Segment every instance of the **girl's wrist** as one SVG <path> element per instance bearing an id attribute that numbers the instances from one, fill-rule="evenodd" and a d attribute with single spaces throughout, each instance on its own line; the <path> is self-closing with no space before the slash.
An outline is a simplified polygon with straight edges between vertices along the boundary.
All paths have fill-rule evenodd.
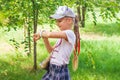
<path id="1" fill-rule="evenodd" d="M 43 36 L 43 40 L 48 40 L 48 38 L 44 37 Z"/>
<path id="2" fill-rule="evenodd" d="M 40 33 L 40 37 L 43 37 L 42 33 L 43 34 L 44 31 L 45 33 L 45 30 L 41 30 Z"/>

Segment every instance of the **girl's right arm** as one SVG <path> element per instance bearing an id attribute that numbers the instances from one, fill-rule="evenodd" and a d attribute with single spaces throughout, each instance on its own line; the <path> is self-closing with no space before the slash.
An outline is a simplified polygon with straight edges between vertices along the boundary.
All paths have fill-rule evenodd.
<path id="1" fill-rule="evenodd" d="M 62 38 L 66 40 L 67 41 L 68 40 L 65 32 L 62 31 L 58 32 L 45 32 L 47 31 L 43 32 L 42 31 L 41 35 L 43 39 L 48 52 L 51 53 L 55 46 L 52 47 L 49 42 L 48 38 Z"/>
<path id="2" fill-rule="evenodd" d="M 43 38 L 44 42 L 48 52 L 51 53 L 54 48 L 54 47 L 51 46 L 49 42 L 48 38 Z"/>
<path id="3" fill-rule="evenodd" d="M 40 39 L 41 36 L 43 39 L 48 52 L 50 53 L 50 51 L 51 53 L 54 48 L 54 46 L 52 47 L 49 42 L 48 39 L 49 38 L 62 38 L 66 40 L 67 41 L 68 41 L 66 33 L 62 31 L 58 32 L 53 32 L 41 31 L 39 35 L 39 33 L 34 35 L 34 40 L 36 41 Z"/>
<path id="4" fill-rule="evenodd" d="M 52 47 L 49 42 L 48 38 L 44 37 L 43 38 L 45 44 L 45 48 L 46 47 L 48 52 L 51 53 L 54 48 L 54 46 Z M 38 34 L 34 34 L 33 36 L 33 40 L 36 41 L 40 39 L 41 37 L 39 33 Z"/>

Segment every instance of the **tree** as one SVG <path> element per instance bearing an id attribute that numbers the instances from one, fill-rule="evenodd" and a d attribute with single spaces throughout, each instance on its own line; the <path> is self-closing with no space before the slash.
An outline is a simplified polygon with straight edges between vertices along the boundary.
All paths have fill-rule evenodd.
<path id="1" fill-rule="evenodd" d="M 114 19 L 119 20 L 119 19 L 116 15 L 116 13 L 119 13 L 120 9 L 120 4 L 119 0 L 77 0 L 76 2 L 77 12 L 81 26 L 81 27 L 85 27 L 85 16 L 87 12 L 92 12 L 93 20 L 94 18 L 93 22 L 96 26 L 97 21 L 96 17 L 95 8 L 99 8 L 100 10 L 101 17 L 104 19 L 108 19 L 112 20 L 112 18 L 116 18 Z"/>
<path id="2" fill-rule="evenodd" d="M 31 0 L 33 5 L 33 21 L 34 25 L 33 23 L 34 27 L 34 35 L 36 32 L 37 28 L 38 16 L 38 6 L 37 8 L 38 5 L 35 0 Z M 37 69 L 36 56 L 37 56 L 36 53 L 36 42 L 34 40 L 34 69 L 36 70 Z"/>

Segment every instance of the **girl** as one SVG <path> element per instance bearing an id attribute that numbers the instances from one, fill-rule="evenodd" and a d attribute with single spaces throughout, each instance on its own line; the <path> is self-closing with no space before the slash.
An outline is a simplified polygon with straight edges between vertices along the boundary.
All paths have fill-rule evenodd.
<path id="1" fill-rule="evenodd" d="M 34 40 L 36 41 L 42 37 L 44 41 L 44 43 L 46 47 L 48 52 L 51 53 L 50 63 L 49 70 L 42 78 L 42 80 L 70 80 L 70 76 L 69 74 L 68 67 L 67 65 L 69 64 L 70 56 L 74 47 L 76 39 L 76 37 L 73 31 L 72 30 L 72 25 L 74 24 L 75 16 L 74 12 L 69 8 L 66 6 L 61 6 L 56 10 L 55 14 L 51 15 L 50 18 L 52 18 L 56 20 L 57 25 L 61 31 L 57 32 L 48 32 L 44 30 L 40 31 L 40 33 L 36 34 L 34 34 Z M 52 47 L 49 42 L 48 39 L 49 38 L 58 38 L 58 40 L 55 45 L 55 46 Z"/>

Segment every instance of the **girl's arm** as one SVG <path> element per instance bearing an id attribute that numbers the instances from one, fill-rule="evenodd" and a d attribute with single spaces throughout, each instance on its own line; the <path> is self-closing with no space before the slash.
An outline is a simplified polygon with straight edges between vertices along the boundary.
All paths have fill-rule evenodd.
<path id="1" fill-rule="evenodd" d="M 48 52 L 51 53 L 54 48 L 54 47 L 51 46 L 49 42 L 48 38 L 43 38 L 44 42 Z"/>
<path id="2" fill-rule="evenodd" d="M 65 32 L 61 31 L 59 32 L 42 32 L 42 35 L 40 35 L 44 38 L 62 38 L 68 41 L 67 37 Z"/>
<path id="3" fill-rule="evenodd" d="M 49 53 L 54 49 L 54 46 L 52 47 L 49 42 L 48 39 L 49 38 L 65 38 L 63 39 L 67 40 L 67 36 L 66 36 L 65 32 L 61 31 L 59 32 L 42 32 L 41 36 L 42 36 L 46 47 Z"/>
<path id="4" fill-rule="evenodd" d="M 36 41 L 40 39 L 41 36 L 43 39 L 48 52 L 50 53 L 54 48 L 54 46 L 52 47 L 49 42 L 48 39 L 49 38 L 62 38 L 68 41 L 67 37 L 65 33 L 65 32 L 62 31 L 58 32 L 47 32 L 45 31 L 40 34 L 42 35 L 38 34 L 34 34 L 33 40 L 34 39 Z"/>

